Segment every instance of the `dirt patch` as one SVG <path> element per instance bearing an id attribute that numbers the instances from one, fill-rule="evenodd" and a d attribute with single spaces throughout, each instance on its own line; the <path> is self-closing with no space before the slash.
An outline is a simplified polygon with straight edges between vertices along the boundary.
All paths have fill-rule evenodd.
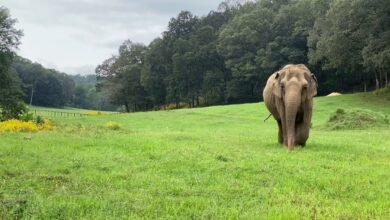
<path id="1" fill-rule="evenodd" d="M 343 94 L 337 92 L 333 92 L 327 95 L 328 96 L 339 96 Z"/>

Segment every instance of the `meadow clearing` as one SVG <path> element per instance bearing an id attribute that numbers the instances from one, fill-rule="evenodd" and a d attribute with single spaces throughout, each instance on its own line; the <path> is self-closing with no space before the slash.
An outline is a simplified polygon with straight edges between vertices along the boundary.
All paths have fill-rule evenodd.
<path id="1" fill-rule="evenodd" d="M 125 114 L 111 114 L 81 117 L 53 118 L 55 130 L 29 133 L 4 132 L 0 134 L 0 219 L 134 219 L 138 218 L 169 219 L 390 219 L 390 100 L 367 93 L 315 98 L 311 135 L 305 148 L 297 147 L 291 152 L 277 143 L 277 127 L 273 118 L 263 121 L 269 114 L 262 103 L 247 104 L 166 111 Z M 352 117 L 349 122 L 341 121 L 328 124 L 333 113 L 346 114 L 350 111 L 365 113 L 364 117 Z"/>

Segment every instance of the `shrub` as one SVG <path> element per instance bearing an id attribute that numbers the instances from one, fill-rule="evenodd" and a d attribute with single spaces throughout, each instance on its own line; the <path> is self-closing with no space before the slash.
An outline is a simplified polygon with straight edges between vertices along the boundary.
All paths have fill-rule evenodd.
<path id="1" fill-rule="evenodd" d="M 28 111 L 27 111 L 23 113 L 19 116 L 19 118 L 20 120 L 25 121 L 32 121 L 33 119 L 33 113 Z"/>
<path id="2" fill-rule="evenodd" d="M 175 103 L 171 103 L 166 106 L 166 110 L 171 110 L 178 109 L 187 108 L 189 107 L 187 103 L 183 102 L 180 102 L 178 108 Z"/>
<path id="3" fill-rule="evenodd" d="M 26 105 L 22 102 L 18 102 L 16 103 L 4 106 L 2 106 L 0 118 L 0 121 L 3 121 L 11 119 L 19 119 L 21 115 L 28 112 L 28 109 Z"/>
<path id="4" fill-rule="evenodd" d="M 39 115 L 38 115 L 35 121 L 37 124 L 41 124 L 44 123 L 44 119 Z"/>
<path id="5" fill-rule="evenodd" d="M 373 92 L 373 94 L 377 96 L 382 97 L 390 101 L 390 84 L 384 88 L 378 89 Z"/>

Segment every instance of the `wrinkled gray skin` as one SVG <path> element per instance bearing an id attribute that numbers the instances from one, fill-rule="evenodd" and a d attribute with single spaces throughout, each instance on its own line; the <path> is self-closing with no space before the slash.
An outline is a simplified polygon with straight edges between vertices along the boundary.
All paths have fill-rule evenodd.
<path id="1" fill-rule="evenodd" d="M 312 113 L 313 102 L 313 98 L 317 93 L 317 82 L 316 78 L 305 65 L 301 64 L 296 65 L 290 64 L 284 67 L 270 76 L 264 89 L 263 94 L 264 101 L 266 106 L 277 122 L 279 128 L 278 139 L 279 143 L 287 146 L 290 151 L 296 145 L 300 145 L 304 146 L 309 136 Z"/>

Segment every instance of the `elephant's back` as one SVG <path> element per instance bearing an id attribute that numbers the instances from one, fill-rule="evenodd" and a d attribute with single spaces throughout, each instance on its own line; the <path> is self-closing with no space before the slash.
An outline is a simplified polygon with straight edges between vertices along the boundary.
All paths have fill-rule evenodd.
<path id="1" fill-rule="evenodd" d="M 274 74 L 270 75 L 267 81 L 263 91 L 263 97 L 265 100 L 267 95 L 268 96 L 270 94 L 272 94 L 272 87 L 273 83 L 275 80 L 275 74 L 277 73 L 272 73 Z"/>
<path id="2" fill-rule="evenodd" d="M 264 86 L 263 94 L 263 98 L 265 105 L 269 108 L 273 98 L 273 93 L 272 91 L 273 83 L 275 79 L 275 74 L 277 73 L 272 73 L 274 74 L 270 75 L 268 79 L 265 88 Z"/>

